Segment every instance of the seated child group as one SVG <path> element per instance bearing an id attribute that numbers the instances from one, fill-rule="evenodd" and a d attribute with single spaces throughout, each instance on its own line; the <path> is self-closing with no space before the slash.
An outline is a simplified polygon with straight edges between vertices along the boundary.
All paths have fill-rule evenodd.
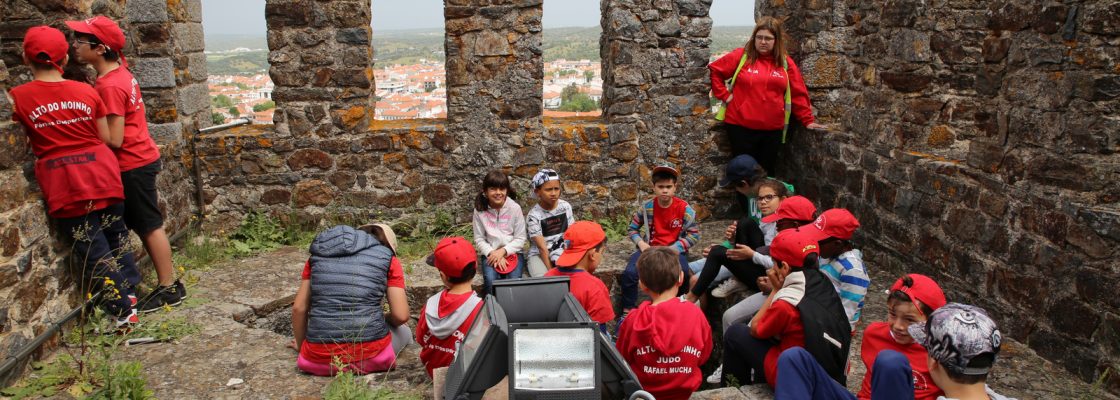
<path id="1" fill-rule="evenodd" d="M 818 211 L 811 200 L 794 194 L 790 184 L 767 177 L 767 173 L 750 155 L 740 155 L 729 162 L 719 185 L 734 189 L 745 214 L 723 232 L 724 243 L 700 250 L 701 259 L 688 261 L 700 237 L 695 211 L 676 195 L 681 175 L 673 165 L 657 165 L 650 172 L 653 197 L 639 205 L 631 219 L 627 234 L 635 249 L 619 278 L 620 296 L 615 304 L 606 285 L 594 273 L 604 258 L 606 234 L 597 222 L 575 220 L 572 206 L 561 198 L 561 176 L 556 170 L 542 169 L 530 180 L 534 206 L 525 214 L 505 172 L 486 173 L 473 205 L 473 238 L 442 237 L 426 262 L 437 270 L 445 288 L 423 304 L 414 333 L 410 330 L 405 281 L 392 229 L 386 225 L 336 226 L 319 234 L 312 243 L 293 308 L 293 327 L 298 368 L 306 373 L 329 376 L 344 370 L 362 374 L 392 369 L 402 349 L 415 341 L 420 347 L 419 356 L 430 377 L 435 369 L 450 366 L 495 280 L 566 275 L 573 295 L 614 344 L 644 388 L 658 399 L 687 399 L 705 380 L 714 386 L 769 384 L 778 399 L 1004 399 L 984 384 L 1000 347 L 1000 332 L 982 308 L 948 302 L 937 282 L 921 274 L 906 274 L 895 281 L 886 295 L 888 318 L 866 326 L 859 355 L 867 370 L 857 395 L 846 391 L 849 347 L 866 300 L 883 301 L 879 296 L 866 297 L 870 281 L 859 250 L 851 243 L 860 221 L 846 209 Z M 723 360 L 706 379 L 701 370 L 713 352 L 713 332 L 703 311 L 710 297 L 726 298 L 741 291 L 752 292 L 722 314 Z M 471 284 L 481 272 L 483 284 L 481 296 Z M 650 299 L 638 304 L 639 291 Z"/>

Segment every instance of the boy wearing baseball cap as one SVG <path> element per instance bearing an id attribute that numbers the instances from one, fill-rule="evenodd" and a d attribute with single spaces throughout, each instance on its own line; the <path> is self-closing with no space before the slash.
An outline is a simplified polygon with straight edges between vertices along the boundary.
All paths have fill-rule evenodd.
<path id="1" fill-rule="evenodd" d="M 997 325 L 983 309 L 975 306 L 956 303 L 950 303 L 934 311 L 925 323 L 912 324 L 909 328 L 910 335 L 927 350 L 930 374 L 936 385 L 945 392 L 938 400 L 1008 400 L 1008 398 L 997 393 L 986 385 L 986 380 L 1000 350 L 1002 337 Z"/>
<path id="2" fill-rule="evenodd" d="M 95 294 L 107 285 L 110 289 L 102 300 L 108 315 L 114 316 L 117 328 L 124 328 L 139 321 L 134 306 L 134 285 L 140 278 L 131 254 L 123 244 L 128 234 L 122 216 L 124 195 L 118 166 L 112 151 L 103 143 L 110 138 L 105 119 L 106 108 L 96 91 L 87 84 L 66 80 L 62 76 L 62 68 L 68 61 L 67 51 L 69 46 L 63 32 L 47 26 L 29 28 L 25 36 L 23 60 L 31 69 L 34 80 L 10 90 L 13 107 L 13 119 L 24 125 L 33 152 L 37 158 L 34 171 L 47 205 L 48 215 L 57 220 L 60 233 L 74 240 L 72 255 L 84 263 L 81 288 Z"/>
<path id="3" fill-rule="evenodd" d="M 699 228 L 693 208 L 685 201 L 674 195 L 678 187 L 679 171 L 670 164 L 661 164 L 651 171 L 651 185 L 655 196 L 641 205 L 632 218 L 628 228 L 628 237 L 639 250 L 632 254 L 620 279 L 621 293 L 621 307 L 624 315 L 635 307 L 638 294 L 638 281 L 637 260 L 641 253 L 652 246 L 667 246 L 677 251 L 681 269 L 689 283 L 691 274 L 687 257 L 688 251 L 700 238 Z M 679 295 L 683 294 L 688 288 L 686 284 L 681 286 Z"/>
<path id="4" fill-rule="evenodd" d="M 831 209 L 824 212 L 812 223 L 802 228 L 817 239 L 820 250 L 820 269 L 831 281 L 838 292 L 853 333 L 861 317 L 861 311 L 870 281 L 862 261 L 862 253 L 851 245 L 851 240 L 860 223 L 847 209 Z"/>
<path id="5" fill-rule="evenodd" d="M 835 290 L 815 266 L 819 251 L 816 241 L 810 236 L 796 230 L 783 230 L 775 237 L 769 250 L 775 264 L 767 273 L 771 286 L 780 289 L 772 291 L 748 325 L 737 324 L 728 329 L 724 337 L 726 353 L 724 358 L 723 381 L 726 385 L 728 376 L 734 376 L 740 383 L 765 381 L 773 387 L 778 380 L 777 369 L 778 359 L 781 352 L 793 347 L 803 347 L 814 356 L 831 377 L 841 383 L 845 382 L 844 369 L 846 364 L 851 333 Z"/>
<path id="6" fill-rule="evenodd" d="M 605 323 L 615 318 L 614 310 L 611 304 L 609 292 L 603 282 L 597 277 L 593 273 L 602 260 L 606 238 L 605 232 L 599 224 L 591 221 L 578 221 L 570 226 L 564 234 L 565 250 L 555 263 L 556 267 L 548 271 L 544 276 L 567 276 L 570 280 L 569 289 L 595 322 L 599 323 L 602 329 Z"/>
<path id="7" fill-rule="evenodd" d="M 710 327 L 702 311 L 692 303 L 677 297 L 676 290 L 683 282 L 684 276 L 679 269 L 676 251 L 660 246 L 651 248 L 642 253 L 638 261 L 640 287 L 652 298 L 632 311 L 619 328 L 616 347 L 635 373 L 643 388 L 659 399 L 687 399 L 702 383 L 701 365 L 708 360 L 712 347 L 712 336 Z"/>
<path id="8" fill-rule="evenodd" d="M 105 104 L 110 139 L 105 142 L 112 147 L 118 161 L 125 196 L 124 219 L 127 226 L 138 234 L 147 252 L 151 257 L 158 276 L 158 286 L 137 304 L 141 313 L 158 310 L 165 306 L 178 306 L 186 295 L 185 286 L 175 279 L 170 244 L 163 226 L 163 217 L 159 207 L 156 178 L 161 168 L 159 149 L 149 134 L 144 105 L 139 84 L 130 71 L 122 50 L 125 44 L 125 34 L 114 21 L 102 15 L 80 21 L 67 21 L 66 25 L 75 32 L 74 50 L 80 60 L 91 65 L 97 72 L 96 89 Z"/>
<path id="9" fill-rule="evenodd" d="M 470 241 L 463 237 L 443 238 L 437 245 L 433 254 L 427 258 L 427 263 L 438 270 L 445 289 L 430 297 L 421 311 L 416 330 L 416 341 L 421 346 L 420 358 L 430 378 L 434 369 L 450 365 L 460 344 L 470 329 L 483 303 L 473 290 L 472 281 L 476 274 L 476 258 L 474 248 Z"/>

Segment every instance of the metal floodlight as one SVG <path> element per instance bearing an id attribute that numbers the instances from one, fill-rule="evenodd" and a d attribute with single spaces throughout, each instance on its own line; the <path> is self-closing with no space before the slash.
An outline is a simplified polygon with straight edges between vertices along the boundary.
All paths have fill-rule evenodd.
<path id="1" fill-rule="evenodd" d="M 509 333 L 509 396 L 514 399 L 534 399 L 549 395 L 562 395 L 564 399 L 600 399 L 598 351 L 598 331 L 596 322 L 579 322 L 511 323 Z"/>
<path id="2" fill-rule="evenodd" d="M 456 352 L 455 357 L 447 372 L 443 398 L 447 400 L 476 400 L 481 399 L 486 390 L 498 384 L 507 374 L 507 325 L 504 313 L 493 296 L 487 296 L 470 329 Z"/>
<path id="3" fill-rule="evenodd" d="M 565 296 L 569 294 L 570 278 L 565 276 L 559 277 L 545 277 L 495 281 L 493 285 L 494 296 L 505 312 L 508 322 L 556 322 L 556 312 L 560 308 Z"/>

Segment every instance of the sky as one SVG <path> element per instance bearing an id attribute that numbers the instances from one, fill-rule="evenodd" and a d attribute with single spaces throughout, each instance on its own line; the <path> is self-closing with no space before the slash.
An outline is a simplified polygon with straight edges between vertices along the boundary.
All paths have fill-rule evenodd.
<path id="1" fill-rule="evenodd" d="M 264 35 L 266 30 L 264 18 L 264 0 L 202 0 L 204 29 L 207 34 L 235 34 Z M 379 29 L 389 30 L 423 28 L 443 28 L 443 0 L 373 0 L 372 15 L 375 32 Z M 599 5 L 600 0 L 544 0 L 544 23 L 545 28 L 599 25 L 600 16 Z M 711 15 L 715 26 L 732 26 L 753 25 L 754 0 L 713 0 Z"/>

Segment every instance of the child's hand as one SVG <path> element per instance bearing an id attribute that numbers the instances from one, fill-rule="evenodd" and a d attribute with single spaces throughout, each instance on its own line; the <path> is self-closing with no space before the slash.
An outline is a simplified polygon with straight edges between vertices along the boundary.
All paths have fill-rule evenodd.
<path id="1" fill-rule="evenodd" d="M 705 259 L 706 258 L 708 257 L 711 250 L 712 249 L 718 245 L 712 245 L 708 247 L 703 249 L 702 251 L 702 255 Z"/>
<path id="2" fill-rule="evenodd" d="M 772 289 L 769 280 L 767 276 L 760 276 L 757 280 L 758 287 L 762 293 L 768 294 Z"/>
<path id="3" fill-rule="evenodd" d="M 754 250 L 748 246 L 743 244 L 736 244 L 734 249 L 729 249 L 726 253 L 729 259 L 739 261 L 744 260 L 748 260 L 752 258 L 754 254 Z"/>
<path id="4" fill-rule="evenodd" d="M 651 247 L 648 243 L 644 241 L 640 241 L 638 244 L 638 247 L 641 252 L 643 252 Z"/>
<path id="5" fill-rule="evenodd" d="M 487 255 L 487 261 L 490 265 L 495 266 L 499 266 L 504 267 L 505 265 L 506 250 L 503 247 L 498 249 L 494 250 Z M 500 261 L 502 264 L 498 265 Z"/>
<path id="6" fill-rule="evenodd" d="M 785 277 L 778 272 L 776 268 L 772 268 L 767 271 L 767 278 L 772 290 L 783 287 Z"/>
<path id="7" fill-rule="evenodd" d="M 296 343 L 296 341 L 294 338 L 287 344 L 287 348 L 288 347 L 297 351 L 297 352 L 300 350 Z"/>
<path id="8" fill-rule="evenodd" d="M 737 227 L 737 221 L 734 221 L 725 231 L 725 240 L 732 241 L 734 241 L 735 231 L 736 233 Z"/>

